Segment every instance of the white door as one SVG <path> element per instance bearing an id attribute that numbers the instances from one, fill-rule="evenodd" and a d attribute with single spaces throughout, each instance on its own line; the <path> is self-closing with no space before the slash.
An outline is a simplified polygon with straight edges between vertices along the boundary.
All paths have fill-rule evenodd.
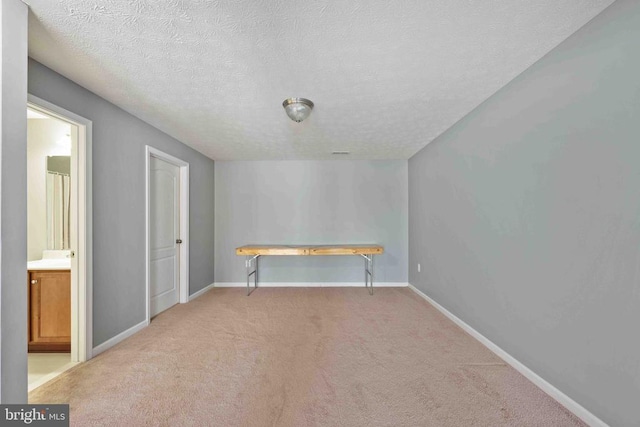
<path id="1" fill-rule="evenodd" d="M 178 167 L 155 157 L 150 158 L 150 197 L 149 202 L 150 214 L 150 281 L 151 317 L 178 303 L 179 299 L 179 246 L 180 232 L 179 228 L 180 220 L 179 216 L 180 208 L 179 182 L 180 172 Z"/>

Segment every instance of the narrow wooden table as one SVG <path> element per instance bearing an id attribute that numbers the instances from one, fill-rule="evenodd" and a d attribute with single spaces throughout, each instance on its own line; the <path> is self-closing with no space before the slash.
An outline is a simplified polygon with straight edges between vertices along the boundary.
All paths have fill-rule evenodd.
<path id="1" fill-rule="evenodd" d="M 299 256 L 342 255 L 359 255 L 363 257 L 365 261 L 365 287 L 369 289 L 369 294 L 373 296 L 373 256 L 377 254 L 382 254 L 384 251 L 383 246 L 371 244 L 362 245 L 341 244 L 337 245 L 247 245 L 236 248 L 236 255 L 244 255 L 246 258 L 245 263 L 247 274 L 247 295 L 251 294 L 249 282 L 252 274 L 254 277 L 254 289 L 258 287 L 258 260 L 260 256 L 269 255 L 282 256 L 286 255 Z"/>

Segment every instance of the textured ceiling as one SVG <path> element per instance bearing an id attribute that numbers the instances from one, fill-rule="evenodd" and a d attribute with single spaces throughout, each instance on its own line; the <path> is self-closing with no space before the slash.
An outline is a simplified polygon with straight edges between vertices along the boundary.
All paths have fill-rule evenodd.
<path id="1" fill-rule="evenodd" d="M 612 3 L 614 0 L 396 0 L 378 1 L 190 0 L 25 0 L 30 5 L 29 54 L 33 58 L 213 159 L 327 159 L 332 151 L 350 151 L 352 159 L 407 159 Z M 316 103 L 310 118 L 299 124 L 289 120 L 281 104 L 288 97 L 306 97 Z"/>

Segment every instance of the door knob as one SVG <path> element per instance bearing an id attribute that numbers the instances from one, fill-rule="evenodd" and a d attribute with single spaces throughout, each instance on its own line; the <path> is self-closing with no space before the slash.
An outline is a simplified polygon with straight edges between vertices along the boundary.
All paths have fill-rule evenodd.
<path id="1" fill-rule="evenodd" d="M 37 284 L 38 282 L 38 280 L 36 279 L 32 279 L 31 282 L 31 284 Z"/>
<path id="2" fill-rule="evenodd" d="M 181 244 L 182 242 L 182 240 L 181 239 L 177 239 L 176 242 L 177 244 Z"/>

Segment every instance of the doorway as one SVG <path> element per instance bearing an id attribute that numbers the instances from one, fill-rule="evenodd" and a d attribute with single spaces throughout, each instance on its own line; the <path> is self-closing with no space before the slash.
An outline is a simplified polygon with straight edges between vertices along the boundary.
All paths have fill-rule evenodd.
<path id="1" fill-rule="evenodd" d="M 147 322 L 156 315 L 177 303 L 188 303 L 189 249 L 189 163 L 149 146 L 146 146 L 146 272 Z"/>
<path id="2" fill-rule="evenodd" d="M 28 133 L 27 149 L 28 157 L 28 265 L 27 277 L 29 289 L 28 309 L 29 317 L 28 340 L 29 392 L 78 363 L 91 359 L 92 343 L 91 291 L 92 287 L 91 238 L 91 121 L 29 94 L 27 111 Z"/>

